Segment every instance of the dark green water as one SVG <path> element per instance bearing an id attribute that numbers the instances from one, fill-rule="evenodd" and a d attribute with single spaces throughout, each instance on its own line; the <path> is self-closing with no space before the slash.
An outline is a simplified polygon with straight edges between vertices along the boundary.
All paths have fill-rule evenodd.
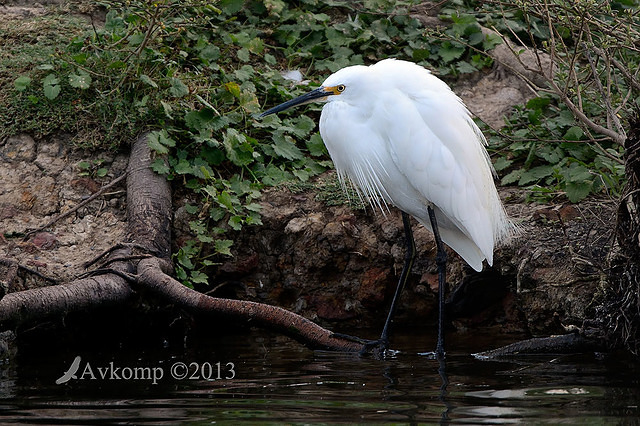
<path id="1" fill-rule="evenodd" d="M 393 346 L 401 352 L 383 361 L 336 353 L 311 351 L 288 339 L 258 331 L 244 332 L 238 335 L 190 341 L 181 349 L 151 348 L 148 344 L 111 346 L 91 350 L 30 346 L 11 361 L 0 365 L 0 423 L 73 424 L 198 424 L 250 422 L 255 423 L 370 423 L 374 422 L 488 424 L 518 423 L 531 424 L 637 424 L 640 414 L 640 365 L 621 356 L 589 354 L 562 356 L 521 357 L 502 362 L 477 360 L 469 354 L 519 339 L 515 336 L 447 335 L 448 352 L 445 367 L 448 384 L 444 389 L 439 362 L 420 354 L 433 348 L 434 342 L 422 335 L 425 330 L 396 331 Z M 70 367 L 76 356 L 80 356 L 76 378 L 62 384 L 55 383 Z"/>

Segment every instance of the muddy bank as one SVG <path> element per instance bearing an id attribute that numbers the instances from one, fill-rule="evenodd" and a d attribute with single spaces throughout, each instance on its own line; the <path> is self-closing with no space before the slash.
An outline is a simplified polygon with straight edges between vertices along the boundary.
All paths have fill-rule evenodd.
<path id="1" fill-rule="evenodd" d="M 234 258 L 227 260 L 215 272 L 215 284 L 222 284 L 218 293 L 279 305 L 326 325 L 337 327 L 381 325 L 401 271 L 405 246 L 400 213 L 393 209 L 385 215 L 368 210 L 354 210 L 346 206 L 330 206 L 318 199 L 315 192 L 294 193 L 283 188 L 268 191 L 263 198 L 263 226 L 243 229 L 233 249 Z M 598 294 L 605 260 L 611 244 L 614 202 L 590 201 L 577 205 L 542 206 L 522 203 L 518 198 L 518 190 L 504 188 L 501 192 L 509 213 L 522 228 L 522 236 L 496 251 L 494 265 L 477 274 L 450 250 L 448 272 L 449 295 L 448 310 L 456 329 L 463 331 L 479 327 L 497 327 L 502 332 L 526 332 L 544 334 L 562 331 L 562 325 L 581 324 Z M 436 315 L 437 270 L 434 260 L 435 244 L 431 234 L 414 220 L 414 230 L 418 255 L 398 313 L 397 324 L 416 325 L 433 323 Z M 331 173 L 319 179 L 334 179 Z"/>
<path id="2" fill-rule="evenodd" d="M 103 185 L 123 173 L 127 167 L 128 157 L 107 152 L 70 151 L 68 137 L 64 135 L 46 140 L 36 141 L 28 135 L 19 135 L 0 142 L 0 246 L 0 256 L 16 260 L 22 265 L 32 268 L 60 282 L 68 281 L 85 270 L 81 265 L 124 238 L 126 193 L 123 186 L 119 186 L 51 227 L 35 233 L 25 240 L 21 236 L 24 232 L 41 227 L 59 214 L 69 211 L 98 190 Z M 108 169 L 107 174 L 101 178 L 95 176 L 96 167 L 87 170 L 80 167 L 82 161 Z M 33 285 L 44 285 L 39 281 L 18 284 L 14 290 L 24 289 Z"/>

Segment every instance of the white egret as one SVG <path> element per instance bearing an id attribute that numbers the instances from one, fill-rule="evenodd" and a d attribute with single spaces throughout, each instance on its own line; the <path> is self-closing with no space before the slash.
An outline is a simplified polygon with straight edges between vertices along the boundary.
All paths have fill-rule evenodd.
<path id="1" fill-rule="evenodd" d="M 401 210 L 407 242 L 407 250 L 404 267 L 380 339 L 371 343 L 385 350 L 388 345 L 389 328 L 401 293 L 415 257 L 415 244 L 412 235 L 409 214 L 434 233 L 437 250 L 436 261 L 439 277 L 439 321 L 436 354 L 444 356 L 443 314 L 446 273 L 446 255 L 443 242 L 453 249 L 476 271 L 482 271 L 484 259 L 492 266 L 494 246 L 513 235 L 515 228 L 508 218 L 499 197 L 493 180 L 495 173 L 485 147 L 486 141 L 459 97 L 442 81 L 421 66 L 407 61 L 387 59 L 370 66 L 350 66 L 336 72 L 327 78 L 319 88 L 264 112 L 261 117 L 314 101 L 326 101 L 320 120 L 320 133 L 334 164 L 341 182 L 350 181 L 360 196 L 384 213 L 390 203 Z"/>

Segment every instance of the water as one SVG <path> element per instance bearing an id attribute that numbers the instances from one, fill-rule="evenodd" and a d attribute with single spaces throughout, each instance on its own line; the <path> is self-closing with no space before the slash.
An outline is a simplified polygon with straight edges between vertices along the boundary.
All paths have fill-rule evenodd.
<path id="1" fill-rule="evenodd" d="M 383 361 L 346 354 L 309 350 L 286 338 L 261 331 L 244 331 L 234 335 L 214 335 L 186 342 L 186 348 L 154 346 L 145 341 L 137 344 L 118 342 L 88 349 L 79 344 L 59 350 L 47 344 L 26 346 L 12 362 L 0 365 L 0 423 L 73 424 L 198 424 L 250 422 L 257 423 L 372 423 L 376 422 L 486 424 L 634 424 L 640 420 L 640 364 L 621 356 L 590 354 L 563 356 L 519 357 L 504 361 L 481 361 L 468 354 L 518 340 L 517 336 L 448 335 L 448 351 L 445 368 L 448 385 L 444 388 L 439 362 L 421 353 L 434 347 L 434 342 L 423 336 L 425 330 L 396 331 L 392 346 L 402 351 Z M 56 384 L 79 355 L 77 376 L 62 384 Z"/>

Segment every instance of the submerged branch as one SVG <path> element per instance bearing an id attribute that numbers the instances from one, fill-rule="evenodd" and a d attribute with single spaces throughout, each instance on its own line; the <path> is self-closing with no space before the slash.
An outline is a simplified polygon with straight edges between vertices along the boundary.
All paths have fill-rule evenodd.
<path id="1" fill-rule="evenodd" d="M 601 350 L 605 349 L 604 345 L 595 340 L 575 333 L 523 340 L 495 349 L 474 354 L 475 357 L 481 359 L 490 359 L 517 355 L 536 354 L 559 354 L 574 353 L 589 350 Z"/>

